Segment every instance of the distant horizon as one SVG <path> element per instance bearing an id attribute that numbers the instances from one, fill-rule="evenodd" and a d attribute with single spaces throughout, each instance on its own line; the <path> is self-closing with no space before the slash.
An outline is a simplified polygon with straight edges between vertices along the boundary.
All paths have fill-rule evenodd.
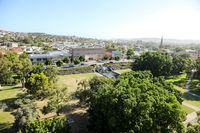
<path id="1" fill-rule="evenodd" d="M 87 37 L 75 35 L 71 35 L 57 34 L 53 34 L 45 32 L 27 32 L 15 31 L 11 31 L 3 29 L 0 29 L 0 30 L 9 32 L 24 33 L 39 33 L 51 35 L 62 36 L 73 36 L 83 38 L 91 39 L 104 40 L 109 40 L 107 41 L 111 40 L 109 41 L 116 40 L 125 40 L 123 41 L 127 40 L 131 41 L 130 40 L 148 39 L 161 39 L 161 38 L 162 37 L 163 37 L 163 40 L 170 40 L 185 41 L 200 41 L 200 38 L 199 40 L 195 39 L 184 39 L 170 38 L 166 38 L 163 36 L 160 37 L 160 38 L 159 37 L 145 37 L 135 38 L 137 37 L 129 38 L 112 38 L 108 39 L 110 38 L 103 39 L 105 38 L 101 38 L 95 37 L 96 38 L 91 37 Z"/>

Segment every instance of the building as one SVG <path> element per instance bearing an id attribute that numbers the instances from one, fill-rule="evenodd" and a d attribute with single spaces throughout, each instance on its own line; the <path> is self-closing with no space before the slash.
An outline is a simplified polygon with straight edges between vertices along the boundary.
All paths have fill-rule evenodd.
<path id="1" fill-rule="evenodd" d="M 76 59 L 80 57 L 81 56 L 85 56 L 85 59 L 88 60 L 98 60 L 103 58 L 105 50 L 104 48 L 72 48 L 71 47 L 70 52 L 72 56 L 72 59 Z"/>
<path id="2" fill-rule="evenodd" d="M 51 51 L 53 52 L 49 52 L 46 54 L 31 54 L 29 57 L 33 64 L 41 62 L 45 62 L 49 57 L 50 60 L 51 58 L 53 62 L 58 62 L 56 61 L 61 60 L 65 58 L 65 57 L 69 57 L 72 56 L 68 53 L 64 51 Z"/>
<path id="3" fill-rule="evenodd" d="M 14 48 L 18 47 L 18 43 L 12 42 L 6 42 L 5 45 L 6 46 L 9 48 Z"/>
<path id="4" fill-rule="evenodd" d="M 107 49 L 104 54 L 106 56 L 112 58 L 114 58 L 118 56 L 118 57 L 122 57 L 123 55 L 123 53 L 121 51 L 113 49 Z"/>

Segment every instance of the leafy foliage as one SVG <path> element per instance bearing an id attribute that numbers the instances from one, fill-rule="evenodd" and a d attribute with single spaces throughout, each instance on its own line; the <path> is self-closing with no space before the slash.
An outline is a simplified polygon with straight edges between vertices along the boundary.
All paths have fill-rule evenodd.
<path id="1" fill-rule="evenodd" d="M 25 85 L 28 90 L 27 89 L 28 94 L 30 94 L 35 98 L 39 99 L 43 98 L 49 94 L 49 93 L 48 89 L 50 88 L 49 83 L 48 77 L 42 73 L 38 74 L 31 73 L 33 74 L 29 75 L 31 76 L 27 78 L 26 81 Z"/>
<path id="2" fill-rule="evenodd" d="M 70 61 L 69 57 L 65 57 L 63 60 L 64 63 L 69 63 Z"/>
<path id="3" fill-rule="evenodd" d="M 90 88 L 95 90 L 90 97 L 89 110 L 88 109 L 89 115 L 90 129 L 95 132 L 100 133 L 129 133 L 135 132 L 139 133 L 150 132 L 166 132 L 170 133 L 174 131 L 181 132 L 184 127 L 182 122 L 185 118 L 185 113 L 182 111 L 179 99 L 179 95 L 173 95 L 175 94 L 174 90 L 170 84 L 165 83 L 162 78 L 154 78 L 150 72 L 142 71 L 144 72 L 139 71 L 137 72 L 131 72 L 123 74 L 115 81 L 112 83 L 100 84 L 93 79 L 93 84 L 90 84 Z"/>
<path id="4" fill-rule="evenodd" d="M 57 66 L 59 67 L 63 65 L 63 61 L 62 60 L 58 60 L 56 63 Z"/>
<path id="5" fill-rule="evenodd" d="M 28 99 L 20 99 L 15 102 L 15 103 L 18 108 L 16 112 L 14 113 L 15 119 L 14 126 L 19 129 L 23 128 L 28 125 L 36 119 L 40 117 L 39 116 L 36 109 L 37 109 L 37 104 L 36 104 L 32 101 Z"/>
<path id="6" fill-rule="evenodd" d="M 173 63 L 172 67 L 172 71 L 171 73 L 175 75 L 185 71 L 191 70 L 192 62 L 192 61 L 189 55 L 185 53 L 184 54 L 180 54 L 176 55 L 173 56 L 173 60 L 172 63 Z"/>
<path id="7" fill-rule="evenodd" d="M 59 114 L 59 112 L 66 102 L 68 102 L 70 98 L 67 92 L 67 89 L 65 88 L 60 88 L 56 87 L 51 94 L 51 95 L 48 102 L 47 106 L 44 106 L 43 111 L 44 114 L 51 113 L 49 112 L 54 112 L 54 110 L 57 114 L 58 116 Z"/>
<path id="8" fill-rule="evenodd" d="M 80 64 L 80 60 L 79 59 L 75 59 L 77 60 L 74 60 L 74 63 L 75 65 Z"/>
<path id="9" fill-rule="evenodd" d="M 133 64 L 132 69 L 135 70 L 150 70 L 151 72 L 154 76 L 162 76 L 169 75 L 171 74 L 172 66 L 172 57 L 167 53 L 162 52 L 158 52 L 152 53 L 148 52 L 144 54 L 137 58 L 136 59 L 134 63 Z"/>
<path id="10" fill-rule="evenodd" d="M 134 55 L 134 50 L 135 49 L 131 48 L 129 50 L 128 48 L 126 55 L 127 55 L 127 59 L 133 59 Z"/>
<path id="11" fill-rule="evenodd" d="M 85 61 L 85 56 L 80 56 L 79 59 L 81 62 Z"/>
<path id="12" fill-rule="evenodd" d="M 69 133 L 70 131 L 70 127 L 68 123 L 67 122 L 67 118 L 52 118 L 54 119 L 49 118 L 47 119 L 40 120 L 38 119 L 28 125 L 25 126 L 25 128 L 17 132 L 20 133 Z"/>

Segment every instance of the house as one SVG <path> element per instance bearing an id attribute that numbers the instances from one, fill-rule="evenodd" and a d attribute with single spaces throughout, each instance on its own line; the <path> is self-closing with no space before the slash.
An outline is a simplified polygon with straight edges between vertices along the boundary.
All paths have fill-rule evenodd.
<path id="1" fill-rule="evenodd" d="M 23 52 L 24 51 L 19 51 L 15 50 L 13 51 L 0 51 L 0 54 L 3 55 L 7 54 L 8 53 L 13 53 L 22 54 Z"/>
<path id="2" fill-rule="evenodd" d="M 72 59 L 76 59 L 80 57 L 81 56 L 85 56 L 85 59 L 88 60 L 98 60 L 103 58 L 105 50 L 104 48 L 97 48 L 93 47 L 95 48 L 91 48 L 87 47 L 89 48 L 72 48 L 71 47 L 70 52 L 72 56 Z"/>
<path id="3" fill-rule="evenodd" d="M 12 42 L 7 42 L 3 45 L 5 45 L 9 48 L 14 48 L 18 47 L 18 43 Z"/>

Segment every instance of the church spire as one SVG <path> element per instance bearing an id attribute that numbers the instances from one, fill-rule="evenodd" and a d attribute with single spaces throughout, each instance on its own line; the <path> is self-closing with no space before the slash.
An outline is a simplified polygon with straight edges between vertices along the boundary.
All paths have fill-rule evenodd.
<path id="1" fill-rule="evenodd" d="M 163 50 L 164 46 L 163 45 L 163 37 L 162 35 L 160 44 L 159 49 L 162 50 Z"/>

